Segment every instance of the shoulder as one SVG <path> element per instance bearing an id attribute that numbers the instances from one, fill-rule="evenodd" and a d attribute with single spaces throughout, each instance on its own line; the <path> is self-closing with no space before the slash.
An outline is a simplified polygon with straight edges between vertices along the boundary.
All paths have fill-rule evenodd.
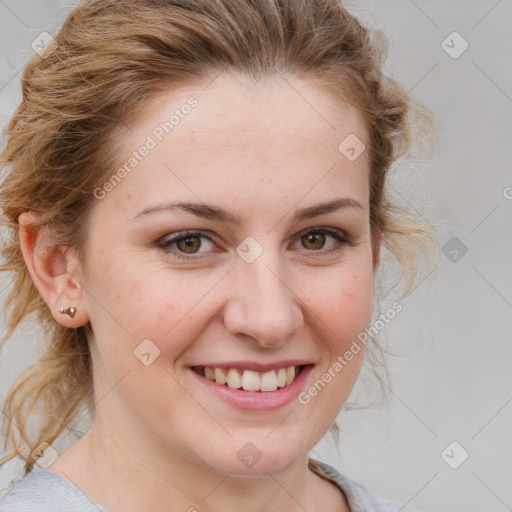
<path id="1" fill-rule="evenodd" d="M 6 493 L 0 497 L 0 512 L 106 512 L 100 507 L 70 482 L 49 470 L 43 469 L 35 469 L 18 481 L 13 483 Z"/>
<path id="2" fill-rule="evenodd" d="M 313 459 L 309 459 L 309 465 L 310 469 L 321 476 L 333 482 L 345 495 L 349 504 L 351 512 L 420 512 L 413 508 L 405 506 L 397 502 L 387 500 L 381 497 L 365 485 L 350 479 L 340 473 L 334 468 L 325 463 Z"/>

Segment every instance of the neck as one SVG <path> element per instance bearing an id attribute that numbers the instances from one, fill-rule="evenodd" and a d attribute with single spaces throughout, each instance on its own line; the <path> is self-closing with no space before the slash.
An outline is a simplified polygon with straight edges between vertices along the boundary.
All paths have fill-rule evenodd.
<path id="1" fill-rule="evenodd" d="M 71 481 L 93 500 L 110 512 L 119 511 L 168 510 L 172 503 L 172 509 L 192 512 L 221 511 L 226 512 L 244 510 L 248 512 L 297 511 L 309 511 L 324 510 L 349 510 L 339 490 L 310 471 L 307 464 L 308 458 L 307 453 L 283 473 L 251 476 L 222 473 L 207 465 L 150 443 L 140 443 L 141 433 L 117 428 L 115 432 L 96 416 L 89 432 L 51 466 L 52 471 Z"/>

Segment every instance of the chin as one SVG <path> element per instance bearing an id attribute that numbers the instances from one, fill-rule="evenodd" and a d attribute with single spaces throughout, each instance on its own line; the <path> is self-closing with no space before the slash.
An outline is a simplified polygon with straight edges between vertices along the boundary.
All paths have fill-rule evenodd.
<path id="1" fill-rule="evenodd" d="M 222 473 L 228 473 L 241 476 L 268 476 L 268 474 L 279 474 L 285 472 L 302 459 L 310 452 L 307 446 L 301 446 L 297 443 L 291 443 L 289 439 L 284 443 L 282 438 L 271 441 L 262 437 L 253 441 L 235 441 L 228 446 L 210 452 L 208 457 L 202 457 L 203 461 L 209 466 Z"/>

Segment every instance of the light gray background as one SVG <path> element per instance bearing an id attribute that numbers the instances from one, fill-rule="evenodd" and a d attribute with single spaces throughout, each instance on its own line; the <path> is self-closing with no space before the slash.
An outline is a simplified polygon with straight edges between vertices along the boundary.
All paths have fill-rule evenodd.
<path id="1" fill-rule="evenodd" d="M 392 350 L 405 355 L 389 358 L 393 386 L 389 405 L 380 409 L 345 412 L 339 417 L 343 430 L 338 453 L 327 438 L 317 445 L 312 456 L 327 461 L 351 478 L 363 482 L 382 495 L 428 512 L 438 511 L 493 512 L 512 510 L 512 371 L 512 271 L 512 181 L 511 162 L 512 130 L 512 31 L 512 2 L 508 0 L 427 0 L 348 1 L 349 8 L 368 24 L 385 32 L 391 42 L 387 69 L 417 101 L 432 110 L 438 124 L 439 150 L 434 160 L 421 166 L 420 185 L 405 177 L 396 181 L 401 198 L 415 205 L 436 228 L 443 246 L 455 236 L 469 249 L 455 263 L 442 253 L 436 280 L 427 280 L 403 301 L 404 310 L 382 331 Z M 3 126 L 21 98 L 19 73 L 33 53 L 31 43 L 41 31 L 51 32 L 75 3 L 52 0 L 0 0 L 0 122 Z M 16 376 L 36 358 L 36 329 L 26 322 L 0 355 L 0 396 L 1 400 Z M 456 440 L 470 455 L 458 469 L 451 469 L 440 454 L 452 441 Z M 455 60 L 444 51 L 441 43 L 455 30 L 470 44 L 467 50 Z M 0 473 L 0 488 L 5 488 L 20 465 L 8 464 Z M 6 295 L 7 277 L 1 275 L 0 288 L 2 298 Z M 452 462 L 460 456 L 460 447 L 449 453 Z M 448 41 L 457 51 L 461 40 Z"/>

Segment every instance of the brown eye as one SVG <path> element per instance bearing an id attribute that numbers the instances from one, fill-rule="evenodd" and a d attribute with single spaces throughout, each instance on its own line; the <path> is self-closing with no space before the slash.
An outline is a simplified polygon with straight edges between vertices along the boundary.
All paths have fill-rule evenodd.
<path id="1" fill-rule="evenodd" d="M 210 250 L 211 251 L 215 244 L 209 236 L 201 232 L 182 232 L 163 239 L 157 242 L 157 246 L 165 252 L 173 257 L 192 260 L 193 258 L 197 259 L 206 257 L 206 253 Z"/>
<path id="2" fill-rule="evenodd" d="M 328 255 L 341 252 L 348 246 L 352 247 L 356 245 L 345 236 L 343 232 L 337 229 L 323 227 L 321 228 L 310 229 L 299 234 L 296 240 L 297 245 L 300 241 L 301 248 L 309 252 L 311 256 L 320 257 L 324 255 Z"/>
<path id="3" fill-rule="evenodd" d="M 305 248 L 313 250 L 317 250 L 322 249 L 325 243 L 326 238 L 324 233 L 318 232 L 312 232 L 302 236 L 301 240 Z"/>
<path id="4" fill-rule="evenodd" d="M 188 254 L 192 254 L 196 252 L 201 246 L 200 237 L 196 236 L 188 236 L 176 241 L 177 248 L 181 251 Z"/>

